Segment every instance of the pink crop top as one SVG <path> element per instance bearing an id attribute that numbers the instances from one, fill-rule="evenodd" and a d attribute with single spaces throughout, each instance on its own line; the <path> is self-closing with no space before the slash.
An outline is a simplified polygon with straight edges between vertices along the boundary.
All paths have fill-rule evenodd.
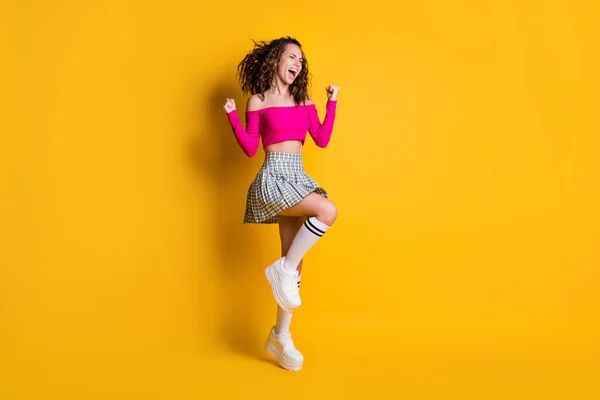
<path id="1" fill-rule="evenodd" d="M 227 116 L 238 143 L 248 157 L 253 157 L 258 150 L 260 137 L 262 137 L 263 149 L 272 144 L 288 140 L 299 140 L 304 142 L 308 130 L 316 145 L 323 148 L 329 143 L 334 123 L 337 100 L 327 100 L 326 113 L 323 123 L 320 121 L 315 104 L 294 106 L 275 106 L 253 111 L 246 111 L 246 129 L 243 129 L 239 116 L 235 110 L 228 112 Z"/>

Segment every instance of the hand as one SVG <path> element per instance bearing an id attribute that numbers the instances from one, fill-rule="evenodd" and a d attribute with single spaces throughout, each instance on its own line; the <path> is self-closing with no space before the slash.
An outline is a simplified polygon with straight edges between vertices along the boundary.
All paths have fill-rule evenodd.
<path id="1" fill-rule="evenodd" d="M 227 98 L 225 104 L 223 104 L 223 107 L 226 113 L 228 113 L 234 110 L 236 110 L 235 102 L 233 99 Z"/>
<path id="2" fill-rule="evenodd" d="M 328 99 L 334 101 L 337 99 L 337 95 L 339 90 L 339 86 L 329 85 L 326 89 Z"/>

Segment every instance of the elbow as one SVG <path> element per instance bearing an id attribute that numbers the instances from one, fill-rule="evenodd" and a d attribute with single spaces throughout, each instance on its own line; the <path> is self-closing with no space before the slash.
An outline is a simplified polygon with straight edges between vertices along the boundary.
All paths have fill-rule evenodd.
<path id="1" fill-rule="evenodd" d="M 330 140 L 329 136 L 328 138 L 319 138 L 321 139 L 315 142 L 317 146 L 321 148 L 326 148 L 328 145 Z"/>
<path id="2" fill-rule="evenodd" d="M 251 158 L 255 156 L 258 150 L 258 146 L 251 148 L 243 148 L 244 152 L 248 158 Z"/>

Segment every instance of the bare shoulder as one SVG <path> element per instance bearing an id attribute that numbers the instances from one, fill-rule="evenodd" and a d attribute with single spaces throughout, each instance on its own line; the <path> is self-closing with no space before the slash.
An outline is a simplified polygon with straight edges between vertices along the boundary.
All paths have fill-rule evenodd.
<path id="1" fill-rule="evenodd" d="M 306 105 L 310 105 L 314 104 L 314 103 L 311 97 L 309 95 L 308 98 L 305 103 Z"/>
<path id="2" fill-rule="evenodd" d="M 255 111 L 259 110 L 264 107 L 264 102 L 260 95 L 259 94 L 255 94 L 250 97 L 247 102 L 247 111 Z"/>

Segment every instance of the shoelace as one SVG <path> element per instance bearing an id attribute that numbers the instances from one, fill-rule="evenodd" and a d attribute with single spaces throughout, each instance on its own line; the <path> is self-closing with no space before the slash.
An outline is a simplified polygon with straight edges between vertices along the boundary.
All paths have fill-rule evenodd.
<path id="1" fill-rule="evenodd" d="M 293 273 L 295 274 L 285 274 L 287 284 L 290 288 L 290 290 L 294 293 L 298 293 L 298 279 L 297 281 L 298 276 L 297 273 Z"/>
<path id="2" fill-rule="evenodd" d="M 283 349 L 287 351 L 296 350 L 293 342 L 290 333 L 282 333 L 279 335 L 280 339 L 281 344 L 282 342 Z"/>

